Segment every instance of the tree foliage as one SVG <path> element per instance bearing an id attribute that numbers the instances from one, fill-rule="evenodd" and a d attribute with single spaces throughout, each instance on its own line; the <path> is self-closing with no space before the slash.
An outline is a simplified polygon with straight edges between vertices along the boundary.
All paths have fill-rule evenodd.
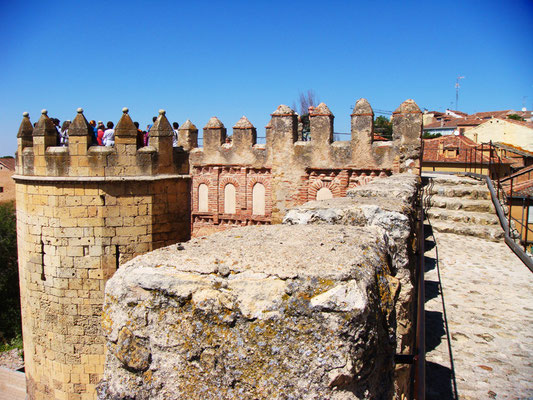
<path id="1" fill-rule="evenodd" d="M 375 118 L 374 125 L 374 132 L 390 140 L 392 140 L 392 125 L 391 121 L 387 118 L 383 116 L 377 116 L 379 117 Z"/>
<path id="2" fill-rule="evenodd" d="M 511 114 L 507 115 L 507 118 L 510 119 L 520 121 L 524 121 L 524 117 L 523 119 L 520 115 L 516 114 Z"/>
<path id="3" fill-rule="evenodd" d="M 315 92 L 312 90 L 308 90 L 307 93 L 300 92 L 299 95 L 297 107 L 295 105 L 295 111 L 297 111 L 299 115 L 309 115 L 309 107 L 313 107 L 317 106 L 319 102 Z"/>
<path id="4" fill-rule="evenodd" d="M 0 204 L 0 299 L 2 299 L 2 305 L 0 308 L 0 344 L 5 344 L 21 334 L 20 292 L 19 290 L 18 267 L 15 208 L 13 202 Z"/>
<path id="5" fill-rule="evenodd" d="M 301 121 L 303 125 L 304 138 L 307 138 L 306 133 L 310 132 L 309 107 L 315 107 L 318 105 L 319 101 L 314 91 L 313 90 L 309 90 L 305 93 L 300 92 L 297 103 L 293 103 L 293 108 L 300 116 Z"/>
<path id="6" fill-rule="evenodd" d="M 430 139 L 437 138 L 442 136 L 441 133 L 434 133 L 424 132 L 422 136 L 423 139 Z"/>

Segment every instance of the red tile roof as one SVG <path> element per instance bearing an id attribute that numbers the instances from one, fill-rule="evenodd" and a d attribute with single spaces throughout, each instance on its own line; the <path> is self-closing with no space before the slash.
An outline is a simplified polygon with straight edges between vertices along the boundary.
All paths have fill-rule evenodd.
<path id="1" fill-rule="evenodd" d="M 449 135 L 431 139 L 424 139 L 423 162 L 461 163 L 476 161 L 476 163 L 489 163 L 488 147 L 484 146 L 485 150 L 482 155 L 482 151 L 474 151 L 474 149 L 481 150 L 481 145 L 477 145 L 474 141 L 462 135 Z M 502 162 L 509 165 L 512 161 L 502 157 Z M 497 163 L 499 159 L 495 153 L 491 161 Z M 448 154 L 447 150 L 455 150 L 454 155 Z"/>
<path id="2" fill-rule="evenodd" d="M 511 190 L 510 184 L 513 179 L 513 197 L 518 196 L 533 196 L 533 165 L 529 166 L 521 169 L 512 174 L 505 178 L 502 182 L 502 186 L 509 197 Z"/>
<path id="3" fill-rule="evenodd" d="M 390 140 L 380 135 L 374 133 L 373 137 L 373 141 L 388 141 Z"/>
<path id="4" fill-rule="evenodd" d="M 477 126 L 486 121 L 476 117 L 469 117 L 465 119 L 460 119 L 457 125 L 460 126 Z"/>
<path id="5" fill-rule="evenodd" d="M 15 159 L 13 158 L 0 158 L 0 164 L 1 164 L 6 168 L 9 170 L 14 171 L 15 169 Z"/>
<path id="6" fill-rule="evenodd" d="M 460 115 L 461 115 L 465 117 L 469 116 L 468 115 L 467 113 L 461 111 L 455 110 L 451 110 L 449 109 L 446 111 L 451 112 L 455 114 Z"/>
<path id="7" fill-rule="evenodd" d="M 440 121 L 433 122 L 425 125 L 424 124 L 423 129 L 436 129 L 440 128 L 447 129 L 453 129 L 457 127 L 459 121 L 463 121 L 464 120 L 460 118 L 456 118 L 448 117 L 450 118 L 445 118 Z"/>
<path id="8" fill-rule="evenodd" d="M 512 110 L 504 110 L 502 111 L 494 111 L 478 112 L 470 115 L 469 117 L 476 118 L 484 119 L 497 118 L 507 118 L 505 117 L 509 114 L 513 114 L 515 112 Z"/>

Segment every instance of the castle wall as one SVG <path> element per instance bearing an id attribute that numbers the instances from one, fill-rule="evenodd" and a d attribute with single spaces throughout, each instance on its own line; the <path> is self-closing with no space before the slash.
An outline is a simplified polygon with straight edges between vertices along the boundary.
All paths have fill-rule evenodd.
<path id="1" fill-rule="evenodd" d="M 359 99 L 351 116 L 351 129 L 352 137 L 350 141 L 333 141 L 333 114 L 323 102 L 310 113 L 311 141 L 303 141 L 299 139 L 297 116 L 288 106 L 278 106 L 266 128 L 266 145 L 256 145 L 256 129 L 244 116 L 233 128 L 233 141 L 227 142 L 227 131 L 222 122 L 213 116 L 204 128 L 204 147 L 191 149 L 190 156 L 193 182 L 193 235 L 200 235 L 238 225 L 248 225 L 265 222 L 270 223 L 280 223 L 288 208 L 316 199 L 319 190 L 324 187 L 335 197 L 343 197 L 348 189 L 364 184 L 378 176 L 382 177 L 401 172 L 419 173 L 422 124 L 422 114 L 412 99 L 405 101 L 395 112 L 393 118 L 394 139 L 389 142 L 373 142 L 373 122 L 374 114 L 370 105 L 365 99 Z M 220 210 L 224 203 L 224 188 L 215 172 L 227 169 L 231 170 L 235 182 L 246 182 L 249 170 L 264 170 L 263 179 L 268 182 L 269 193 L 265 201 L 269 204 L 269 212 L 265 219 L 259 220 L 251 213 L 247 197 L 243 195 L 237 197 L 238 205 L 235 215 L 223 215 Z M 198 210 L 197 194 L 194 190 L 203 182 L 208 188 L 210 203 L 208 212 Z M 196 136 L 198 130 L 192 125 Z M 238 185 L 245 191 L 246 186 Z M 189 130 L 183 132 L 189 134 Z"/>
<path id="2" fill-rule="evenodd" d="M 352 137 L 350 141 L 333 142 L 333 115 L 325 104 L 318 105 L 310 116 L 311 142 L 299 141 L 296 114 L 286 106 L 277 107 L 267 128 L 267 145 L 257 145 L 255 128 L 244 116 L 233 128 L 232 140 L 228 144 L 226 128 L 218 119 L 212 118 L 204 128 L 204 148 L 197 148 L 198 130 L 189 120 L 180 127 L 177 148 L 172 147 L 173 131 L 163 109 L 150 131 L 150 146 L 137 147 L 137 131 L 126 108 L 115 128 L 115 147 L 92 146 L 92 131 L 80 108 L 70 127 L 68 147 L 57 147 L 57 131 L 44 109 L 35 129 L 25 112 L 18 134 L 16 184 L 20 279 L 26 370 L 30 399 L 94 399 L 95 385 L 100 379 L 105 352 L 100 327 L 104 284 L 121 264 L 136 256 L 170 244 L 188 240 L 192 234 L 203 235 L 238 225 L 261 225 L 281 222 L 288 208 L 319 198 L 344 197 L 349 189 L 366 183 L 375 178 L 402 172 L 418 173 L 420 166 L 420 139 L 422 128 L 422 114 L 412 99 L 404 102 L 393 115 L 394 141 L 373 143 L 373 110 L 363 98 L 356 103 L 351 120 Z"/>
<path id="3" fill-rule="evenodd" d="M 23 158 L 16 176 L 17 223 L 25 363 L 29 399 L 94 399 L 96 385 L 102 377 L 105 350 L 101 325 L 101 317 L 105 283 L 121 264 L 136 256 L 173 243 L 189 240 L 190 234 L 190 217 L 189 202 L 190 180 L 187 175 L 176 174 L 184 166 L 174 169 L 174 174 L 143 174 L 127 176 L 135 171 L 153 172 L 164 167 L 168 173 L 171 159 L 163 163 L 159 154 L 149 149 L 153 163 L 137 163 L 145 154 L 136 153 L 128 163 L 115 165 L 125 155 L 120 153 L 120 147 L 88 149 L 84 159 L 76 154 L 78 144 L 73 134 L 68 147 L 38 149 L 39 140 L 32 142 L 34 166 L 25 165 Z M 47 126 L 47 118 L 44 113 L 38 125 Z M 98 154 L 96 162 L 90 161 L 92 152 Z M 82 116 L 78 114 L 78 124 Z"/>

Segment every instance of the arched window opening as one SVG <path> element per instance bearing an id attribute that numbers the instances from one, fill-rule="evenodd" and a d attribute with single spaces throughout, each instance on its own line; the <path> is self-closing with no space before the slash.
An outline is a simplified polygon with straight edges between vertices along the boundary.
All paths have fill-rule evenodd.
<path id="1" fill-rule="evenodd" d="M 228 184 L 225 186 L 224 193 L 224 213 L 227 214 L 235 214 L 236 212 L 236 190 L 234 185 L 232 184 Z"/>
<path id="2" fill-rule="evenodd" d="M 201 212 L 208 212 L 208 186 L 205 184 L 200 184 L 198 188 L 198 211 Z"/>
<path id="3" fill-rule="evenodd" d="M 257 183 L 253 186 L 252 195 L 252 215 L 265 215 L 265 187 L 262 183 Z"/>

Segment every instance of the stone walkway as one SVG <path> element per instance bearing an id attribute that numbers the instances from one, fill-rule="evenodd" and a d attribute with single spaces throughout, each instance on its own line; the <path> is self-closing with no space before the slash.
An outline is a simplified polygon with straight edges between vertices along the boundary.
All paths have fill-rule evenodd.
<path id="1" fill-rule="evenodd" d="M 533 274 L 503 242 L 494 242 L 479 238 L 462 236 L 450 233 L 431 232 L 430 226 L 426 224 L 426 301 L 427 399 L 533 399 Z"/>

